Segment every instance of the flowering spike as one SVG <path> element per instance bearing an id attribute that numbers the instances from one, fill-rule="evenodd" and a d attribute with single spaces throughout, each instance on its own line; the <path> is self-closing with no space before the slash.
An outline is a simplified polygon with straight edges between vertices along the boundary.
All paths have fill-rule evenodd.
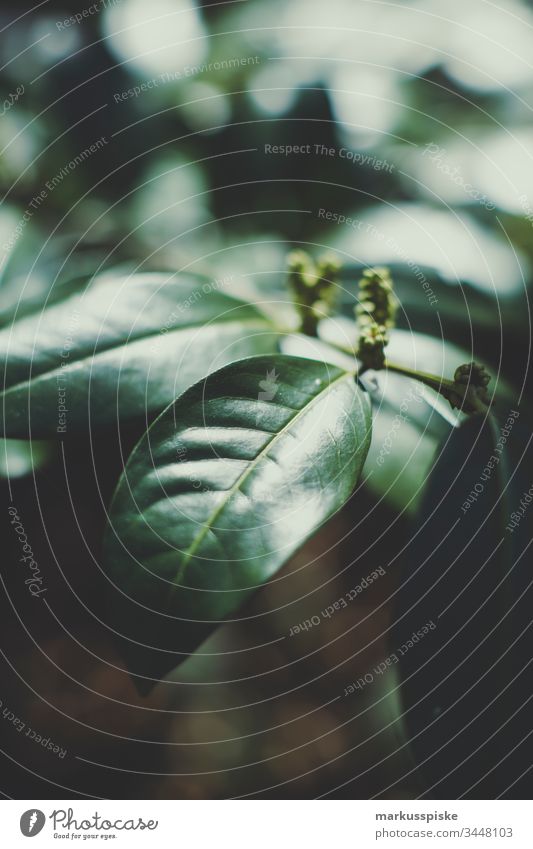
<path id="1" fill-rule="evenodd" d="M 385 361 L 384 350 L 389 341 L 387 329 L 394 326 L 396 304 L 393 288 L 392 278 L 388 269 L 379 267 L 365 270 L 359 284 L 359 302 L 355 310 L 356 317 L 360 332 L 357 354 L 364 368 L 380 369 L 384 367 Z"/>
<path id="2" fill-rule="evenodd" d="M 300 250 L 291 252 L 288 257 L 289 283 L 294 296 L 294 301 L 300 317 L 300 330 L 307 335 L 316 336 L 319 320 L 330 315 L 334 304 L 336 292 L 336 280 L 341 266 L 338 260 L 331 255 L 325 255 L 318 260 L 316 264 L 308 254 Z"/>

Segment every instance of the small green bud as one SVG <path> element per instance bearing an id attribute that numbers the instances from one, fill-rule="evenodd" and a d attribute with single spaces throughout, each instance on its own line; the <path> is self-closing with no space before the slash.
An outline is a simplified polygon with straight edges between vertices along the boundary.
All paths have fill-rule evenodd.
<path id="1" fill-rule="evenodd" d="M 482 365 L 481 365 L 474 362 L 462 365 L 457 368 L 454 375 L 454 382 L 474 386 L 480 388 L 487 387 L 491 380 L 491 376 Z"/>
<path id="2" fill-rule="evenodd" d="M 320 257 L 317 262 L 317 273 L 320 278 L 329 283 L 335 283 L 337 279 L 342 266 L 341 262 L 333 254 L 325 254 Z"/>
<path id="3" fill-rule="evenodd" d="M 459 366 L 456 370 L 454 376 L 454 383 L 448 394 L 448 399 L 452 408 L 456 408 L 468 413 L 485 411 L 490 405 L 490 400 L 487 390 L 488 385 L 491 380 L 491 376 L 482 365 L 472 362 Z"/>
<path id="4" fill-rule="evenodd" d="M 393 291 L 392 279 L 388 269 L 382 267 L 367 269 L 363 272 L 363 276 L 359 282 L 359 303 L 356 309 L 356 315 L 360 323 L 373 322 L 386 327 L 393 327 L 395 322 L 396 300 Z"/>
<path id="5" fill-rule="evenodd" d="M 357 356 L 360 360 L 364 367 L 379 370 L 383 368 L 385 364 L 385 355 L 384 350 L 389 341 L 386 327 L 374 323 L 361 328 L 357 352 Z"/>
<path id="6" fill-rule="evenodd" d="M 289 280 L 294 292 L 298 293 L 314 287 L 316 280 L 316 270 L 313 262 L 310 256 L 305 252 L 301 250 L 297 250 L 290 253 L 288 257 L 288 262 Z"/>
<path id="7" fill-rule="evenodd" d="M 307 335 L 316 336 L 319 320 L 330 315 L 337 293 L 336 280 L 341 267 L 340 263 L 333 255 L 324 255 L 315 263 L 307 253 L 301 250 L 297 250 L 288 255 L 289 284 L 294 296 L 294 302 L 300 316 L 300 330 Z"/>

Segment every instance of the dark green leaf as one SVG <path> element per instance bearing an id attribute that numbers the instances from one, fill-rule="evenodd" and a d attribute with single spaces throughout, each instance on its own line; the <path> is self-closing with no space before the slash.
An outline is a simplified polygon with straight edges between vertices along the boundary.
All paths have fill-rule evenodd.
<path id="1" fill-rule="evenodd" d="M 257 586 L 269 579 L 326 519 L 342 506 L 351 493 L 362 469 L 370 439 L 370 404 L 355 382 L 353 374 L 333 365 L 281 355 L 256 357 L 225 367 L 188 390 L 155 421 L 131 455 L 113 500 L 105 549 L 108 576 L 119 592 L 113 594 L 113 626 L 124 635 L 124 652 L 134 673 L 154 679 L 168 672 L 196 648 L 216 626 L 239 607 Z"/>
<path id="2" fill-rule="evenodd" d="M 139 418 L 162 409 L 182 391 L 210 371 L 248 355 L 275 350 L 277 336 L 270 321 L 254 306 L 231 297 L 209 280 L 193 275 L 152 273 L 98 281 L 82 295 L 73 296 L 43 312 L 26 317 L 0 331 L 0 360 L 4 365 L 2 432 L 7 436 L 64 436 L 79 429 L 109 424 L 119 418 Z"/>
<path id="3" fill-rule="evenodd" d="M 504 418 L 474 416 L 452 432 L 439 452 L 405 558 L 409 568 L 399 589 L 392 650 L 401 647 L 430 620 L 436 627 L 399 657 L 405 719 L 415 757 L 423 765 L 424 787 L 439 798 L 447 798 L 450 793 L 492 798 L 502 793 L 523 769 L 526 773 L 533 759 L 532 741 L 522 745 L 510 764 L 492 772 L 486 768 L 529 736 L 531 711 L 527 705 L 533 695 L 531 624 L 533 585 L 531 579 L 531 552 L 533 509 L 533 435 L 511 409 Z"/>

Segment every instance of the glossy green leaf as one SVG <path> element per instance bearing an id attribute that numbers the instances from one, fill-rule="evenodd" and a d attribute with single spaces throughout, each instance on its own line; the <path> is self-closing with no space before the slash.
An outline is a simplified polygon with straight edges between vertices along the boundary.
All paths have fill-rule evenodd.
<path id="1" fill-rule="evenodd" d="M 435 623 L 430 632 L 406 651 L 398 653 L 402 706 L 413 752 L 430 794 L 443 799 L 451 792 L 466 797 L 495 798 L 506 792 L 515 780 L 517 757 L 521 766 L 517 772 L 526 775 L 533 758 L 528 705 L 533 689 L 531 674 L 531 613 L 533 594 L 531 575 L 533 439 L 531 429 L 517 409 L 509 408 L 505 417 L 473 416 L 451 433 L 438 450 L 405 557 L 406 568 L 396 594 L 391 641 L 394 648 L 403 646 L 428 622 Z M 513 762 L 495 771 L 487 768 L 487 745 L 496 752 L 519 751 Z"/>
<path id="2" fill-rule="evenodd" d="M 217 288 L 216 283 L 195 275 L 151 273 L 97 281 L 83 294 L 73 296 L 43 312 L 28 316 L 0 330 L 0 361 L 3 365 L 2 421 L 4 436 L 64 436 L 82 429 L 110 424 L 117 419 L 141 418 L 164 407 L 186 388 L 209 372 L 244 356 L 275 350 L 277 335 L 270 321 L 253 305 L 234 298 Z"/>
<path id="3" fill-rule="evenodd" d="M 380 371 L 362 378 L 372 398 L 374 405 L 373 437 L 365 469 L 368 487 L 377 498 L 382 498 L 395 509 L 415 516 L 424 488 L 425 482 L 432 467 L 436 448 L 466 416 L 451 409 L 448 401 L 423 384 L 392 372 Z M 472 360 L 472 353 L 450 342 L 420 333 L 396 328 L 390 331 L 390 342 L 386 352 L 392 362 L 413 369 L 420 369 L 436 375 L 451 378 L 458 365 Z M 326 346 L 333 345 L 347 350 L 357 337 L 357 328 L 354 321 L 344 316 L 336 316 L 322 322 L 320 328 L 321 341 L 306 339 L 305 344 L 309 351 L 315 345 L 325 360 L 337 362 L 339 357 L 328 357 Z M 503 416 L 513 402 L 514 394 L 508 383 L 479 357 L 492 375 L 495 392 L 492 409 Z M 282 342 L 283 349 L 288 351 L 289 343 L 293 346 L 296 336 L 292 336 Z"/>
<path id="4" fill-rule="evenodd" d="M 142 690 L 151 685 L 141 677 L 158 678 L 184 660 L 222 620 L 232 614 L 260 584 L 269 579 L 326 519 L 339 509 L 353 491 L 367 453 L 370 437 L 370 406 L 366 394 L 356 385 L 353 374 L 331 364 L 281 355 L 255 357 L 227 366 L 188 390 L 158 418 L 133 451 L 114 496 L 105 546 L 106 572 L 117 591 L 112 593 L 112 624 L 123 636 L 123 650 Z"/>

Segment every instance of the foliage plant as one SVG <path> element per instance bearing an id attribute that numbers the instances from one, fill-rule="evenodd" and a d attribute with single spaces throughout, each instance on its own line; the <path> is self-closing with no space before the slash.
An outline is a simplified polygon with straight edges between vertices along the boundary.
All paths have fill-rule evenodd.
<path id="1" fill-rule="evenodd" d="M 143 694 L 193 652 L 218 625 L 235 615 L 250 595 L 273 576 L 305 542 L 347 502 L 361 478 L 372 436 L 372 404 L 367 381 L 371 373 L 391 372 L 423 383 L 464 415 L 487 415 L 491 401 L 488 372 L 476 363 L 459 364 L 449 380 L 396 364 L 386 354 L 399 306 L 387 268 L 367 268 L 351 292 L 355 313 L 350 323 L 351 344 L 321 338 L 321 328 L 336 315 L 341 265 L 331 254 L 314 259 L 299 249 L 288 256 L 287 281 L 291 302 L 264 304 L 231 295 L 214 281 L 191 274 L 137 273 L 117 280 L 98 279 L 40 312 L 30 310 L 0 329 L 0 343 L 5 369 L 2 395 L 4 438 L 68 440 L 85 431 L 105 440 L 106 429 L 142 423 L 143 434 L 127 458 L 110 504 L 103 545 L 103 566 L 110 585 L 111 618 L 136 685 Z M 321 356 L 288 354 L 283 344 L 287 337 L 311 342 Z"/>

